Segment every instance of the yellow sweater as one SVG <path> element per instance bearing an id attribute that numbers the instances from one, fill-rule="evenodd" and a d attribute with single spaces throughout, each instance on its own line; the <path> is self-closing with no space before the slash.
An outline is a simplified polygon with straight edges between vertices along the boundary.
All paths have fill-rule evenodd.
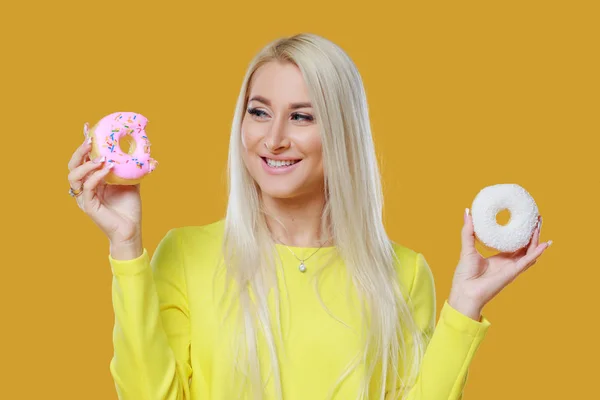
<path id="1" fill-rule="evenodd" d="M 208 225 L 174 228 L 161 240 L 151 260 L 146 249 L 138 258 L 130 260 L 116 260 L 108 256 L 113 275 L 112 297 L 115 319 L 113 335 L 114 354 L 109 367 L 121 400 L 237 400 L 231 380 L 233 354 L 229 341 L 233 332 L 230 325 L 220 325 L 223 311 L 217 303 L 223 278 L 213 280 L 221 246 L 224 224 L 222 220 Z M 303 273 L 298 270 L 299 261 L 284 246 L 276 245 L 284 267 L 278 274 L 281 293 L 281 313 L 283 344 L 276 339 L 277 351 L 285 350 L 285 359 L 280 361 L 284 400 L 324 400 L 344 369 L 362 347 L 358 335 L 360 323 L 359 308 L 348 304 L 355 297 L 344 294 L 345 270 L 341 261 L 335 261 L 319 278 L 319 292 L 330 313 L 323 308 L 315 292 L 312 279 L 319 263 L 335 252 L 335 247 L 324 247 L 306 262 L 307 271 Z M 434 280 L 430 269 L 422 255 L 395 243 L 394 248 L 399 257 L 398 276 L 401 284 L 407 289 L 415 307 L 415 318 L 421 329 L 433 334 L 428 344 L 417 383 L 410 393 L 410 400 L 461 400 L 469 365 L 490 324 L 486 318 L 476 321 L 458 312 L 445 301 L 436 327 L 436 306 Z M 355 399 L 359 389 L 361 369 L 357 367 L 343 382 L 333 399 Z M 310 255 L 314 250 L 290 247 L 298 257 Z M 259 343 L 259 358 L 268 360 L 268 351 Z M 274 387 L 271 383 L 267 388 L 267 398 L 272 400 Z"/>

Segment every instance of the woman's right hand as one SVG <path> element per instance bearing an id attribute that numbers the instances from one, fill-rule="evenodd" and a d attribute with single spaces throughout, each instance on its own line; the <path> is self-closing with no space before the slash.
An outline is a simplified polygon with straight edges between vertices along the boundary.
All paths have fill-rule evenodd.
<path id="1" fill-rule="evenodd" d="M 83 187 L 83 192 L 75 197 L 78 205 L 104 233 L 110 240 L 111 249 L 116 248 L 137 248 L 136 254 L 141 251 L 141 207 L 140 184 L 132 185 L 121 185 L 105 184 L 104 178 L 110 170 L 112 163 L 108 163 L 103 159 L 89 160 L 89 154 L 92 146 L 86 138 L 85 142 L 74 152 L 68 164 L 69 173 L 68 180 L 72 190 L 77 191 Z M 87 124 L 84 124 L 84 134 L 87 138 Z"/>

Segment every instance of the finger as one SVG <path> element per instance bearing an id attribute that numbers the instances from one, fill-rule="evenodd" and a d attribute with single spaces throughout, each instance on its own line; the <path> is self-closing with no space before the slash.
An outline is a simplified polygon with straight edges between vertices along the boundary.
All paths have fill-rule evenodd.
<path id="1" fill-rule="evenodd" d="M 474 229 L 471 216 L 468 208 L 466 208 L 464 215 L 464 222 L 461 233 L 461 241 L 462 247 L 461 251 L 462 255 L 467 255 L 476 252 L 475 243 Z"/>
<path id="2" fill-rule="evenodd" d="M 68 176 L 68 180 L 71 186 L 75 190 L 81 188 L 84 178 L 92 171 L 102 166 L 102 163 L 105 159 L 105 157 L 99 157 L 92 161 L 89 161 L 77 167 L 70 172 Z"/>
<path id="3" fill-rule="evenodd" d="M 83 134 L 87 141 L 91 142 L 91 137 L 88 138 L 89 128 L 89 124 L 86 122 L 84 125 L 83 130 Z M 86 162 L 91 160 L 89 156 L 89 152 L 84 155 L 83 162 Z"/>
<path id="4" fill-rule="evenodd" d="M 552 243 L 551 241 L 549 242 L 545 242 L 537 246 L 531 253 L 527 254 L 515 263 L 515 268 L 517 274 L 522 272 L 530 266 L 534 264 L 537 260 L 543 253 Z"/>
<path id="5" fill-rule="evenodd" d="M 506 253 L 508 258 L 512 259 L 512 260 L 516 261 L 523 257 L 523 256 L 527 254 L 527 247 L 523 247 L 513 252 Z"/>
<path id="6" fill-rule="evenodd" d="M 108 162 L 103 165 L 103 168 L 93 172 L 89 177 L 84 183 L 83 188 L 83 193 L 82 193 L 84 205 L 84 211 L 89 212 L 94 210 L 99 207 L 98 199 L 96 196 L 96 189 L 98 185 L 114 165 L 114 163 L 108 163 Z"/>
<path id="7" fill-rule="evenodd" d="M 527 249 L 527 254 L 530 254 L 538 247 L 541 229 L 542 222 L 542 218 L 540 215 L 538 218 L 538 223 L 535 230 L 534 231 L 529 245 Z"/>
<path id="8" fill-rule="evenodd" d="M 83 144 L 81 144 L 73 154 L 68 164 L 69 171 L 71 171 L 83 163 L 84 157 L 91 149 L 91 139 L 87 139 Z"/>

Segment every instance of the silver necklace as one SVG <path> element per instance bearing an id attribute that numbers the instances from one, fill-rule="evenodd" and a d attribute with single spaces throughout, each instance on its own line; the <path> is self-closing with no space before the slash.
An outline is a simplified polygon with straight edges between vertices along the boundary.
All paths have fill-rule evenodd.
<path id="1" fill-rule="evenodd" d="M 329 241 L 329 238 L 328 240 L 322 243 L 316 251 L 315 251 L 309 256 L 303 259 L 298 257 L 288 246 L 280 242 L 282 244 L 288 249 L 291 253 L 300 263 L 298 267 L 299 271 L 303 273 L 306 272 L 306 267 L 305 262 L 315 254 L 321 249 L 323 245 Z"/>

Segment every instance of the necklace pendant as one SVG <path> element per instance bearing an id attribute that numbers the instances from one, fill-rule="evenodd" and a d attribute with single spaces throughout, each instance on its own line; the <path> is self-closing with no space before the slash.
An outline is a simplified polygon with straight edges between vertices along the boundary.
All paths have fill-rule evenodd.
<path id="1" fill-rule="evenodd" d="M 306 267 L 304 263 L 305 262 L 301 262 L 301 264 L 299 266 L 299 271 L 304 273 L 306 271 Z"/>

